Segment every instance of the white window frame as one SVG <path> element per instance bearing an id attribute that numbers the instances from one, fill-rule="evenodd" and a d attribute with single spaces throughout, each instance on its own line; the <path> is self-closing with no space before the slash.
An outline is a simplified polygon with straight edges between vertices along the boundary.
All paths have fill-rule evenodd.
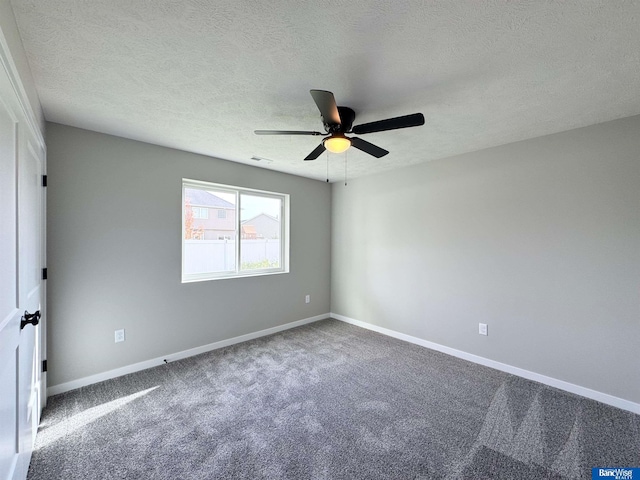
<path id="1" fill-rule="evenodd" d="M 260 190 L 183 178 L 182 183 L 181 208 L 182 212 L 181 231 L 181 248 L 182 252 L 181 263 L 181 273 L 182 283 L 186 283 L 213 280 L 289 273 L 289 217 L 290 199 L 288 194 Z M 236 198 L 235 267 L 234 271 L 216 272 L 211 272 L 192 274 L 184 273 L 185 219 L 185 188 L 192 188 L 217 191 L 234 194 Z M 241 194 L 245 194 L 281 200 L 281 207 L 280 218 L 281 224 L 280 267 L 240 271 L 241 247 Z"/>

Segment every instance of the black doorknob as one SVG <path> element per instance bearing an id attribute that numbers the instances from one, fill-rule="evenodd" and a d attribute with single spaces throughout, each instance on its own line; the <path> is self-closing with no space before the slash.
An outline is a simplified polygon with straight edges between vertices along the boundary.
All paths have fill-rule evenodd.
<path id="1" fill-rule="evenodd" d="M 38 325 L 41 315 L 39 310 L 31 314 L 27 312 L 29 311 L 25 311 L 23 317 L 21 318 L 20 329 L 22 330 L 27 324 L 31 324 L 35 326 Z"/>

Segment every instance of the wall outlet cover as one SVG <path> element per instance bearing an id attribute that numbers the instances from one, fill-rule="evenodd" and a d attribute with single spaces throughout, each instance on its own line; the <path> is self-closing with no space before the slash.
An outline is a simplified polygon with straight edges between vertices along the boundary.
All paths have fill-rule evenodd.
<path id="1" fill-rule="evenodd" d="M 124 342 L 125 340 L 125 329 L 115 330 L 115 343 Z"/>
<path id="2" fill-rule="evenodd" d="M 488 335 L 488 325 L 483 323 L 479 323 L 479 334 L 482 335 Z"/>

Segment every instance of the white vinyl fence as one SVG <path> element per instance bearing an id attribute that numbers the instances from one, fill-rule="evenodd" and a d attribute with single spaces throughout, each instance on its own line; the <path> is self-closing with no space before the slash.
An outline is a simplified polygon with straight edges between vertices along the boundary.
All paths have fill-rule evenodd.
<path id="1" fill-rule="evenodd" d="M 235 266 L 235 240 L 184 240 L 184 273 L 190 274 L 195 273 L 220 272 L 234 270 Z M 241 264 L 266 261 L 280 263 L 281 250 L 280 245 L 280 239 L 258 239 L 254 240 L 242 240 L 241 253 Z"/>

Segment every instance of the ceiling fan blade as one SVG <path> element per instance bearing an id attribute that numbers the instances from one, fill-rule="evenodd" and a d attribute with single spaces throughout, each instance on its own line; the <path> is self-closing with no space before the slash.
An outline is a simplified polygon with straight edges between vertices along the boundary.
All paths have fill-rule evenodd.
<path id="1" fill-rule="evenodd" d="M 323 143 L 321 143 L 318 147 L 311 152 L 304 160 L 307 161 L 316 159 L 326 150 Z"/>
<path id="2" fill-rule="evenodd" d="M 423 125 L 425 121 L 423 113 L 416 113 L 414 114 L 377 121 L 359 125 L 353 127 L 352 132 L 356 134 L 363 134 L 411 127 Z"/>
<path id="3" fill-rule="evenodd" d="M 341 121 L 336 102 L 332 92 L 321 90 L 309 90 L 322 116 L 324 123 L 329 124 L 336 124 L 340 125 Z"/>
<path id="4" fill-rule="evenodd" d="M 381 158 L 390 152 L 377 146 L 360 138 L 354 137 L 355 138 L 350 138 L 352 146 L 356 148 L 377 158 Z"/>
<path id="5" fill-rule="evenodd" d="M 291 131 L 269 130 L 256 130 L 253 132 L 257 135 L 311 135 L 315 136 L 322 135 L 326 135 L 319 132 L 313 131 Z"/>

